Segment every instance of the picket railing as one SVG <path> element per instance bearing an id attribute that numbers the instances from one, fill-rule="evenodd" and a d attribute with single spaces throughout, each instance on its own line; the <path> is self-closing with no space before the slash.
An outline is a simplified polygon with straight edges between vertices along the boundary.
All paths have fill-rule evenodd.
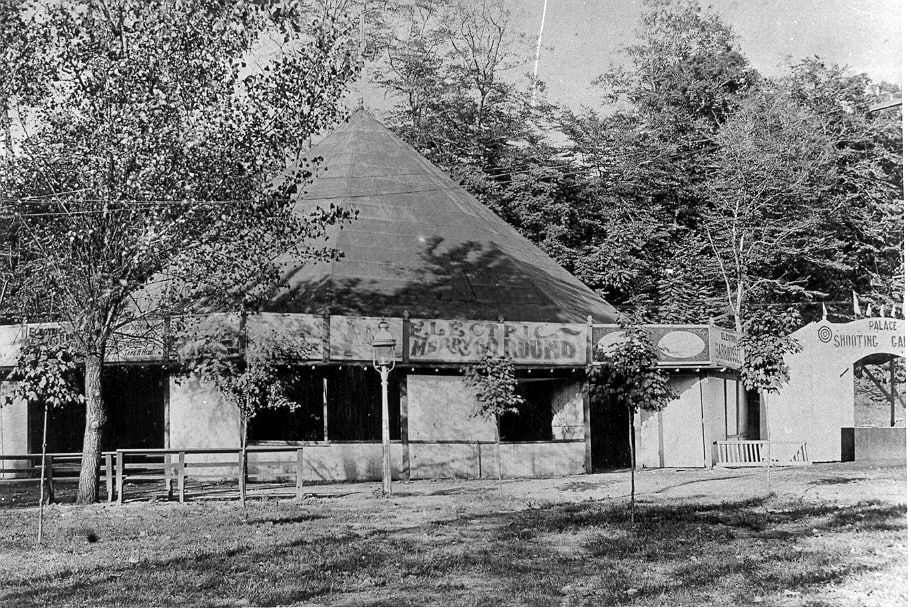
<path id="1" fill-rule="evenodd" d="M 810 465 L 806 442 L 769 441 L 765 440 L 736 440 L 732 441 L 715 441 L 715 465 L 722 467 L 756 467 L 780 465 Z"/>

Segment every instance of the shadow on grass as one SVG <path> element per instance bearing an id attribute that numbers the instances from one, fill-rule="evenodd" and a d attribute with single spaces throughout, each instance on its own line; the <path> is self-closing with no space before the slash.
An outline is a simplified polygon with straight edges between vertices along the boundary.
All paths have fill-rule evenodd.
<path id="1" fill-rule="evenodd" d="M 0 605 L 168 605 L 211 604 L 218 599 L 242 599 L 255 605 L 326 604 L 564 604 L 719 604 L 747 604 L 778 589 L 808 591 L 870 568 L 838 552 L 795 548 L 803 540 L 833 533 L 873 533 L 905 530 L 906 507 L 869 502 L 847 507 L 793 503 L 769 510 L 767 496 L 743 501 L 644 505 L 637 512 L 637 523 L 630 524 L 626 505 L 591 502 L 470 516 L 392 529 L 376 528 L 361 521 L 357 534 L 306 526 L 314 515 L 265 516 L 234 524 L 232 547 L 183 548 L 183 554 L 130 563 L 111 561 L 102 569 L 59 572 L 51 576 L 0 580 Z M 253 533 L 239 524 L 281 523 L 281 537 L 260 548 L 235 541 Z M 561 543 L 569 547 L 562 553 L 553 549 Z"/>

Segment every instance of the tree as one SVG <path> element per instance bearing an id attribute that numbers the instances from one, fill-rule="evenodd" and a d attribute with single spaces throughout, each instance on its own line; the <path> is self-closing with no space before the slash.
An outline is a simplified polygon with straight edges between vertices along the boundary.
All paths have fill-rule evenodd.
<path id="1" fill-rule="evenodd" d="M 34 9 L 23 4 L 18 11 L 27 28 L 3 33 L 15 43 L 26 33 L 34 38 L 35 54 L 50 71 L 36 76 L 50 92 L 27 109 L 27 130 L 0 168 L 4 221 L 15 223 L 26 263 L 16 271 L 39 288 L 43 297 L 25 307 L 26 315 L 62 321 L 73 336 L 73 346 L 83 357 L 87 411 L 78 502 L 95 501 L 101 434 L 108 417 L 100 383 L 108 342 L 115 333 L 146 317 L 190 311 L 204 302 L 208 309 L 252 307 L 272 290 L 279 278 L 279 259 L 305 261 L 334 255 L 318 241 L 327 225 L 346 219 L 349 212 L 332 206 L 295 213 L 293 197 L 316 170 L 305 160 L 291 165 L 310 136 L 339 118 L 341 95 L 358 68 L 348 24 L 328 13 L 304 27 L 297 3 L 208 2 L 201 0 L 85 0 Z M 280 42 L 273 52 L 262 51 L 265 38 Z M 12 80 L 0 73 L 0 90 L 9 90 Z M 255 56 L 257 68 L 247 65 Z"/>
<path id="2" fill-rule="evenodd" d="M 704 219 L 704 232 L 723 282 L 728 313 L 738 331 L 743 331 L 745 307 L 761 298 L 766 302 L 778 295 L 792 299 L 816 295 L 807 286 L 808 277 L 821 267 L 842 267 L 826 255 L 833 249 L 822 228 L 825 221 L 826 195 L 833 182 L 833 147 L 817 117 L 797 105 L 786 96 L 774 91 L 759 94 L 745 101 L 714 138 L 718 148 L 712 159 L 717 171 L 706 184 L 708 204 Z"/>
<path id="3" fill-rule="evenodd" d="M 516 393 L 518 383 L 511 358 L 507 355 L 499 355 L 487 349 L 479 362 L 468 368 L 464 382 L 473 390 L 475 398 L 475 408 L 469 416 L 495 420 L 497 463 L 498 479 L 502 481 L 502 468 L 500 446 L 500 427 L 501 417 L 508 412 L 517 413 L 520 405 L 524 403 L 524 399 Z"/>
<path id="4" fill-rule="evenodd" d="M 605 407 L 608 402 L 612 401 L 625 410 L 628 416 L 628 435 L 630 451 L 630 466 L 631 482 L 630 509 L 631 521 L 635 522 L 635 474 L 636 464 L 634 418 L 636 411 L 661 411 L 675 396 L 669 387 L 667 374 L 657 367 L 659 354 L 641 325 L 625 321 L 620 324 L 625 334 L 625 341 L 616 344 L 609 352 L 601 351 L 600 361 L 587 367 L 587 375 L 590 394 L 599 407 Z"/>
<path id="5" fill-rule="evenodd" d="M 55 409 L 84 403 L 84 396 L 80 393 L 77 380 L 77 367 L 72 355 L 64 344 L 53 347 L 28 339 L 23 345 L 15 368 L 8 374 L 6 380 L 12 384 L 10 391 L 0 397 L 0 408 L 11 405 L 17 398 L 27 405 L 30 403 L 41 404 L 43 411 L 41 482 L 39 486 L 39 513 L 37 543 L 41 545 L 43 533 L 43 520 L 44 488 L 48 486 L 48 501 L 53 501 L 52 487 L 48 483 L 46 468 L 47 464 L 47 434 L 48 412 L 51 407 Z"/>

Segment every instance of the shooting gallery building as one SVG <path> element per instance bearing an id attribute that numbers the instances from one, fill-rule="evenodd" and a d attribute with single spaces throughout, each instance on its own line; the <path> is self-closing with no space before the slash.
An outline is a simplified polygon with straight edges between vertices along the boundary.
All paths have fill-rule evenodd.
<path id="1" fill-rule="evenodd" d="M 293 347 L 295 363 L 306 371 L 293 386 L 298 410 L 261 412 L 251 422 L 248 435 L 252 444 L 303 446 L 308 478 L 316 480 L 378 479 L 382 469 L 380 377 L 371 366 L 373 335 L 384 318 L 396 340 L 396 365 L 389 379 L 393 472 L 395 478 L 495 477 L 495 422 L 470 416 L 475 402 L 462 374 L 488 348 L 510 355 L 518 370 L 520 394 L 527 400 L 519 413 L 502 417 L 502 465 L 504 476 L 568 475 L 628 463 L 625 413 L 589 404 L 585 389 L 585 367 L 599 351 L 620 339 L 616 310 L 362 109 L 310 151 L 310 156 L 323 158 L 320 174 L 296 203 L 300 214 L 331 203 L 356 209 L 358 218 L 347 225 L 329 227 L 329 245 L 344 253 L 339 260 L 317 263 L 287 259 L 283 284 L 261 313 L 245 317 L 226 313 L 152 321 L 140 328 L 128 328 L 111 346 L 104 390 L 112 415 L 103 448 L 228 448 L 240 445 L 239 414 L 213 387 L 193 379 L 183 380 L 169 368 L 177 327 L 197 327 L 201 333 L 213 322 L 233 328 L 249 342 L 271 337 Z M 679 396 L 665 411 L 637 419 L 637 458 L 642 466 L 710 467 L 714 440 L 759 438 L 758 404 L 748 399 L 737 378 L 736 335 L 707 324 L 703 326 L 655 326 L 650 329 Z M 0 455 L 40 451 L 40 409 L 14 406 L 0 410 Z M 79 452 L 85 415 L 75 408 L 53 414 L 49 436 L 49 451 Z M 63 331 L 48 324 L 0 327 L 0 368 L 12 366 L 25 333 Z"/>

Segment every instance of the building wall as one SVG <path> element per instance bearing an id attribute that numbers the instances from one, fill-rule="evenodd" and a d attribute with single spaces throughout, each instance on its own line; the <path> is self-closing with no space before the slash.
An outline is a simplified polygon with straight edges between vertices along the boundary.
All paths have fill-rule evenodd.
<path id="1" fill-rule="evenodd" d="M 875 354 L 886 354 L 904 357 L 904 320 L 888 318 L 868 318 L 842 324 L 831 323 L 825 320 L 808 324 L 791 335 L 803 348 L 799 353 L 785 355 L 785 361 L 788 366 L 790 379 L 779 388 L 779 392 L 764 394 L 761 426 L 770 440 L 799 443 L 807 442 L 809 459 L 815 462 L 838 461 L 842 458 L 842 428 L 854 428 L 854 388 L 853 365 L 860 359 Z"/>
<path id="2" fill-rule="evenodd" d="M 169 381 L 169 399 L 167 416 L 169 448 L 175 449 L 186 448 L 196 449 L 203 448 L 237 448 L 241 446 L 239 416 L 235 407 L 223 398 L 213 383 L 202 382 L 198 377 L 176 377 L 172 376 Z M 228 461 L 234 458 L 229 454 L 187 455 L 186 462 L 191 464 L 200 463 Z M 232 476 L 226 468 L 194 469 L 191 465 L 190 474 L 195 473 L 202 475 L 222 475 L 227 478 Z"/>
<path id="3" fill-rule="evenodd" d="M 10 406 L 0 407 L 0 455 L 25 454 L 29 452 L 28 447 L 27 408 L 25 402 L 21 400 L 15 400 Z M 27 462 L 7 460 L 8 461 L 0 461 L 0 469 L 24 467 Z M 0 382 L 0 396 L 11 389 L 11 383 L 5 382 Z M 0 474 L 0 478 L 14 476 L 11 474 Z"/>
<path id="4" fill-rule="evenodd" d="M 461 377 L 436 375 L 408 375 L 408 430 L 411 476 L 415 478 L 456 477 L 469 478 L 497 476 L 495 439 L 496 429 L 494 421 L 470 416 L 474 406 L 474 399 Z M 558 385 L 554 392 L 552 429 L 555 442 L 505 442 L 500 445 L 503 476 L 510 477 L 570 475 L 585 472 L 585 428 L 582 387 L 577 381 Z"/>
<path id="5" fill-rule="evenodd" d="M 640 438 L 637 444 L 637 464 L 641 467 L 704 467 L 706 463 L 703 430 L 703 396 L 699 375 L 694 373 L 673 374 L 669 379 L 671 390 L 678 396 L 661 411 L 655 412 L 642 411 L 638 415 L 638 430 Z"/>

